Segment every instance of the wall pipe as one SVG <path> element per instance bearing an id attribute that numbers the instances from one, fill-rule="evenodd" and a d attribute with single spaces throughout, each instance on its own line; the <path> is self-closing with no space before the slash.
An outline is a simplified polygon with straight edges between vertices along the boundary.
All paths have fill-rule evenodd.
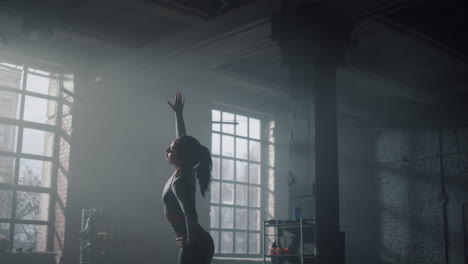
<path id="1" fill-rule="evenodd" d="M 443 132 L 441 128 L 438 129 L 439 147 L 439 158 L 440 180 L 441 194 L 440 194 L 442 202 L 443 229 L 444 235 L 444 254 L 445 264 L 449 264 L 449 239 L 448 216 L 447 207 L 449 201 L 446 190 L 445 172 L 444 165 L 443 142 Z"/>

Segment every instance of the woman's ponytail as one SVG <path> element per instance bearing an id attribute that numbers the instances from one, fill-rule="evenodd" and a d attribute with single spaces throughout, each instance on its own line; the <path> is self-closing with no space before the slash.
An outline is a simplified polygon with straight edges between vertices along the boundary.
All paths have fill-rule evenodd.
<path id="1" fill-rule="evenodd" d="M 200 157 L 199 164 L 197 169 L 197 176 L 199 183 L 201 193 L 204 198 L 206 193 L 209 189 L 209 185 L 211 181 L 212 161 L 211 155 L 210 152 L 206 146 L 200 145 L 200 154 L 199 159 Z"/>

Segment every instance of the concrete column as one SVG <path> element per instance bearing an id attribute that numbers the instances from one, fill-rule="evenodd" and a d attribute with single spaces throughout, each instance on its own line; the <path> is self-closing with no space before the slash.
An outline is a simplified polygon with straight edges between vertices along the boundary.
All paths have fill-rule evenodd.
<path id="1" fill-rule="evenodd" d="M 272 22 L 273 37 L 277 39 L 281 48 L 283 61 L 289 64 L 291 78 L 293 85 L 291 93 L 293 98 L 306 97 L 312 101 L 314 115 L 315 145 L 316 209 L 316 218 L 317 222 L 316 231 L 317 259 L 318 264 L 344 263 L 344 236 L 340 233 L 339 212 L 338 154 L 337 141 L 337 113 L 336 90 L 336 68 L 344 63 L 344 50 L 347 38 L 347 25 L 332 16 L 305 4 L 301 4 L 280 15 L 273 17 Z"/>

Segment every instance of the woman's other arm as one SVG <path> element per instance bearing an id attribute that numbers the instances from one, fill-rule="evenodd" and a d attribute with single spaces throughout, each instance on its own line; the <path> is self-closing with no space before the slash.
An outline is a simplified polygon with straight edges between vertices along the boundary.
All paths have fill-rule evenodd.
<path id="1" fill-rule="evenodd" d="M 186 176 L 181 176 L 176 179 L 173 184 L 173 190 L 179 204 L 184 214 L 186 223 L 187 236 L 187 240 L 184 247 L 188 247 L 192 246 L 197 237 L 199 225 L 198 224 L 198 217 L 195 206 L 195 191 L 193 188 L 195 183 L 190 181 L 192 177 L 188 177 Z"/>

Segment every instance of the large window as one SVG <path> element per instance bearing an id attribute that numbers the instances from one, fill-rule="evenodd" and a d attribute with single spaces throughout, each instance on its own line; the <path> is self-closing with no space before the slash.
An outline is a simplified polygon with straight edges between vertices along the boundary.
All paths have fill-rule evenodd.
<path id="1" fill-rule="evenodd" d="M 64 207 L 66 203 L 68 164 L 70 149 L 69 145 L 71 133 L 72 119 L 70 110 L 73 102 L 73 77 L 69 74 L 58 74 L 47 72 L 21 65 L 16 65 L 0 62 L 0 234 L 10 240 L 10 249 L 17 248 L 31 249 L 35 251 L 55 251 L 59 253 L 63 244 L 64 224 Z"/>
<path id="2" fill-rule="evenodd" d="M 210 231 L 215 243 L 217 256 L 244 256 L 253 257 L 261 255 L 261 222 L 265 215 L 265 199 L 265 194 L 269 187 L 262 182 L 267 178 L 263 177 L 269 166 L 268 156 L 263 154 L 266 146 L 262 127 L 262 123 L 260 119 L 234 113 L 217 110 L 212 110 L 212 136 L 213 178 L 211 189 L 210 222 Z"/>

